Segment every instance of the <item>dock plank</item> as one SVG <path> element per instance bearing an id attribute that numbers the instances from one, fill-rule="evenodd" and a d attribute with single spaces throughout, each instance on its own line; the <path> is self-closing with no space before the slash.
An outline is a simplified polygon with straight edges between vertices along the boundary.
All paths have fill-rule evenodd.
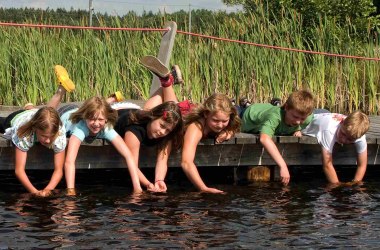
<path id="1" fill-rule="evenodd" d="M 215 144 L 213 140 L 203 140 L 198 146 L 195 158 L 195 163 L 199 166 L 272 166 L 276 164 L 264 149 L 261 144 L 256 142 L 254 137 L 239 137 L 234 144 L 230 143 Z M 98 140 L 92 144 L 83 144 L 80 148 L 76 164 L 77 169 L 106 168 L 125 168 L 125 161 L 118 153 L 113 146 L 102 140 Z M 302 143 L 276 143 L 280 152 L 289 166 L 321 165 L 321 159 L 320 146 L 316 143 L 304 143 L 310 141 L 315 142 L 313 138 L 302 137 Z M 53 169 L 53 151 L 41 145 L 35 145 L 28 153 L 28 169 Z M 356 155 L 354 145 L 337 145 L 334 151 L 334 164 L 339 165 L 356 165 Z M 9 141 L 0 138 L 0 158 L 0 170 L 9 169 L 14 169 L 14 147 L 9 145 Z M 156 161 L 156 148 L 141 146 L 140 153 L 139 166 L 142 168 L 150 168 L 155 167 Z M 379 165 L 380 155 L 379 144 L 368 144 L 368 165 Z M 173 152 L 169 158 L 169 167 L 180 167 L 181 159 L 181 152 Z M 253 139 L 253 143 L 238 140 Z"/>
<path id="2" fill-rule="evenodd" d="M 259 140 L 259 135 L 242 133 L 238 133 L 236 136 L 221 144 L 216 144 L 214 139 L 207 139 L 201 140 L 196 151 L 195 162 L 198 166 L 274 166 L 276 164 L 262 146 Z M 316 138 L 305 136 L 299 138 L 291 136 L 275 136 L 274 140 L 282 156 L 289 166 L 321 165 L 321 152 Z M 106 168 L 125 168 L 125 161 L 118 153 L 111 144 L 104 140 L 99 139 L 90 144 L 82 143 L 75 166 L 79 169 Z M 366 135 L 368 147 L 368 165 L 380 165 L 380 116 L 370 116 L 370 129 Z M 38 145 L 32 148 L 28 153 L 27 169 L 53 169 L 53 152 L 45 147 Z M 14 147 L 10 141 L 0 133 L 0 170 L 14 170 Z M 356 165 L 356 155 L 354 145 L 342 145 L 337 144 L 334 153 L 334 165 Z M 142 146 L 140 150 L 139 166 L 142 168 L 154 168 L 156 164 L 156 148 Z M 181 152 L 173 152 L 169 158 L 169 167 L 180 167 L 181 159 Z M 10 113 L 16 108 L 0 106 L 0 113 Z M 140 101 L 138 105 L 142 106 L 144 101 Z"/>

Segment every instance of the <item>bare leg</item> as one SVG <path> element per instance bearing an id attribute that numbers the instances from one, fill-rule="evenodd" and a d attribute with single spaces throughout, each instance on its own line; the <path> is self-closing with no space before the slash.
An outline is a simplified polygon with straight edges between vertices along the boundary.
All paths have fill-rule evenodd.
<path id="1" fill-rule="evenodd" d="M 147 101 L 144 106 L 144 110 L 149 110 L 160 104 L 164 102 L 172 101 L 178 103 L 178 100 L 175 93 L 173 88 L 173 84 L 179 83 L 183 83 L 182 75 L 178 65 L 174 65 L 171 70 L 167 69 L 165 65 L 164 66 L 160 60 L 153 56 L 145 56 L 140 59 L 140 63 L 159 78 L 161 82 L 161 87 L 155 92 L 153 94 Z"/>
<path id="2" fill-rule="evenodd" d="M 106 101 L 108 104 L 112 104 L 116 102 L 116 101 L 114 97 L 111 96 L 107 98 Z"/>
<path id="3" fill-rule="evenodd" d="M 66 93 L 66 92 L 70 92 L 74 90 L 75 89 L 75 85 L 70 78 L 68 74 L 66 69 L 63 66 L 59 65 L 55 65 L 54 69 L 57 79 L 58 84 L 58 88 L 56 92 L 49 101 L 46 106 L 52 107 L 56 109 L 57 109 L 60 104 L 63 97 Z"/>
<path id="4" fill-rule="evenodd" d="M 60 104 L 62 99 L 66 92 L 65 88 L 60 85 L 59 86 L 56 92 L 49 101 L 46 106 L 52 107 L 56 109 L 57 109 Z"/>
<path id="5" fill-rule="evenodd" d="M 160 87 L 147 101 L 144 105 L 144 110 L 149 110 L 158 105 L 164 103 L 162 102 L 172 101 L 177 103 L 178 101 L 172 85 L 168 87 Z M 116 102 L 119 102 L 124 100 L 124 96 L 121 100 L 114 95 L 116 94 L 111 94 L 106 100 L 107 103 L 112 104 Z"/>
<path id="6" fill-rule="evenodd" d="M 149 110 L 158 105 L 163 103 L 164 102 L 172 101 L 178 103 L 178 100 L 173 88 L 173 85 L 171 85 L 167 87 L 160 87 L 147 101 L 144 106 L 144 110 Z"/>
<path id="7" fill-rule="evenodd" d="M 116 91 L 107 98 L 106 101 L 108 104 L 112 104 L 116 102 L 121 102 L 125 100 L 125 98 L 124 97 L 120 91 Z"/>
<path id="8" fill-rule="evenodd" d="M 29 110 L 35 108 L 34 104 L 32 103 L 28 103 L 24 105 L 24 110 Z"/>

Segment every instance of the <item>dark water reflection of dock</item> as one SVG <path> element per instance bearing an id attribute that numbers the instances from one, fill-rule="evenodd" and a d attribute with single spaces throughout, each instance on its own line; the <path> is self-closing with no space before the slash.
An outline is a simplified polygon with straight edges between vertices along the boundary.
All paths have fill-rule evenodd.
<path id="1" fill-rule="evenodd" d="M 100 170 L 94 170 L 89 172 L 78 171 L 78 187 L 79 193 L 77 197 L 68 197 L 59 191 L 51 198 L 39 199 L 23 193 L 18 189 L 12 190 L 8 185 L 12 185 L 13 173 L 6 171 L 1 173 L 2 182 L 0 192 L 0 249 L 45 248 L 79 248 L 83 249 L 116 248 L 194 248 L 241 249 L 264 248 L 276 249 L 293 248 L 336 248 L 340 249 L 355 248 L 373 249 L 378 247 L 380 208 L 379 181 L 370 177 L 374 175 L 370 169 L 368 181 L 362 186 L 344 187 L 329 190 L 324 179 L 316 178 L 312 175 L 299 176 L 286 188 L 275 182 L 235 185 L 228 180 L 211 183 L 217 187 L 226 191 L 223 195 L 197 193 L 180 172 L 173 171 L 170 175 L 168 194 L 155 194 L 145 193 L 140 196 L 132 196 L 130 184 L 123 176 L 128 174 L 120 169 L 117 173 Z M 43 180 L 44 171 L 31 173 L 35 178 Z M 203 176 L 211 173 L 201 172 Z"/>

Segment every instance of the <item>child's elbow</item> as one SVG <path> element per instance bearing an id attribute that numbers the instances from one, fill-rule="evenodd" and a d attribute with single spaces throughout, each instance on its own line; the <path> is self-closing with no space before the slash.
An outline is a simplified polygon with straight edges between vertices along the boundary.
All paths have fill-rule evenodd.
<path id="1" fill-rule="evenodd" d="M 186 172 L 189 170 L 191 165 L 190 162 L 185 160 L 186 161 L 182 160 L 181 165 L 182 169 Z"/>
<path id="2" fill-rule="evenodd" d="M 260 138 L 258 139 L 260 139 L 260 143 L 262 144 L 266 144 L 264 143 L 268 142 L 268 140 L 272 140 L 270 136 L 266 134 L 260 134 Z"/>
<path id="3" fill-rule="evenodd" d="M 17 169 L 16 167 L 15 171 L 15 175 L 18 179 L 19 178 L 26 172 L 21 169 Z"/>
<path id="4" fill-rule="evenodd" d="M 65 169 L 74 167 L 74 162 L 71 160 L 66 160 L 64 164 L 64 167 Z"/>
<path id="5" fill-rule="evenodd" d="M 332 163 L 324 163 L 323 165 L 323 169 L 324 171 L 328 171 L 335 170 L 334 165 L 333 167 Z"/>
<path id="6" fill-rule="evenodd" d="M 60 180 L 63 176 L 63 169 L 61 168 L 57 169 L 56 170 L 55 168 L 54 173 Z"/>

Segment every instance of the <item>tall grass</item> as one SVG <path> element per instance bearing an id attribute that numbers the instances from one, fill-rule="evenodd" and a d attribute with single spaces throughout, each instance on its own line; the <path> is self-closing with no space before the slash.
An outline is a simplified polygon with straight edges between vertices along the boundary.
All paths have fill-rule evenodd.
<path id="1" fill-rule="evenodd" d="M 273 97 L 279 97 L 284 101 L 292 91 L 302 88 L 309 88 L 315 94 L 317 107 L 324 107 L 336 112 L 346 113 L 356 109 L 361 109 L 370 114 L 380 114 L 379 91 L 380 70 L 379 62 L 339 58 L 262 48 L 234 43 L 194 37 L 177 34 L 171 63 L 180 65 L 186 82 L 175 89 L 180 98 L 189 98 L 196 102 L 200 102 L 214 92 L 227 93 L 232 99 L 245 95 L 254 102 L 267 102 Z M 66 101 L 80 101 L 95 95 L 106 96 L 117 90 L 121 90 L 128 99 L 148 99 L 152 75 L 139 65 L 139 58 L 148 54 L 157 55 L 162 35 L 157 32 L 99 31 L 83 30 L 15 28 L 0 27 L 0 105 L 22 105 L 27 102 L 33 102 L 39 104 L 47 102 L 56 88 L 53 66 L 59 64 L 65 66 L 76 84 L 76 90 L 66 96 Z M 233 19 L 220 21 L 220 15 L 215 15 L 214 25 L 202 25 L 201 33 L 214 36 L 279 46 L 336 53 L 374 57 L 380 57 L 380 48 L 377 40 L 370 39 L 366 42 L 358 41 L 350 37 L 350 29 L 336 25 L 333 21 L 321 18 L 307 38 L 305 37 L 300 16 L 296 13 L 284 10 L 283 15 L 272 21 L 268 19 L 264 8 L 259 8 L 255 13 L 238 15 Z M 115 17 L 113 27 L 144 27 L 140 19 L 122 20 Z M 153 28 L 161 28 L 164 24 L 164 17 L 162 23 Z"/>

